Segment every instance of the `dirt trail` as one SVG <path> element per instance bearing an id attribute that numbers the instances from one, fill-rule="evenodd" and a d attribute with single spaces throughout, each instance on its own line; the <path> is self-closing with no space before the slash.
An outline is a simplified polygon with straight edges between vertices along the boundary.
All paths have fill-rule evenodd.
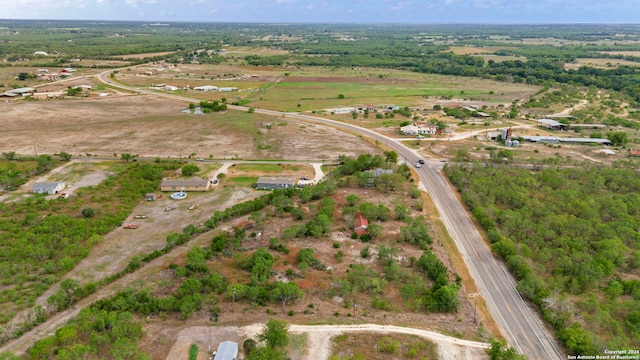
<path id="1" fill-rule="evenodd" d="M 311 165 L 313 165 L 315 172 L 315 176 L 313 180 L 313 183 L 316 184 L 320 182 L 324 177 L 325 175 L 322 169 L 322 164 L 318 163 L 314 163 Z"/>
<path id="2" fill-rule="evenodd" d="M 307 345 L 302 360 L 323 360 L 328 359 L 332 352 L 330 339 L 343 333 L 356 332 L 366 332 L 386 334 L 392 333 L 414 335 L 430 340 L 438 345 L 438 359 L 463 359 L 474 360 L 487 358 L 485 351 L 490 345 L 486 343 L 460 339 L 428 330 L 390 325 L 369 324 L 349 325 L 301 325 L 291 324 L 288 331 L 293 334 L 307 334 Z M 250 338 L 256 339 L 257 335 L 262 331 L 263 324 L 257 323 L 242 327 L 192 327 L 181 331 L 166 359 L 184 358 L 190 345 L 194 343 L 200 343 L 204 349 L 213 340 L 214 347 L 221 341 L 228 339 L 241 342 L 245 339 Z"/>

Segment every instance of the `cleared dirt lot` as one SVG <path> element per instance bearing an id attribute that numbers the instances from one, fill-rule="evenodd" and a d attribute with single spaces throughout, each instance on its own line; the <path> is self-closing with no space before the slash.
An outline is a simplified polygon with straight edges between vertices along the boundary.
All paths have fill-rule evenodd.
<path id="1" fill-rule="evenodd" d="M 194 153 L 199 157 L 251 159 L 335 159 L 339 154 L 354 155 L 376 151 L 374 147 L 355 137 L 327 127 L 305 124 L 289 120 L 272 118 L 257 114 L 240 114 L 232 112 L 198 115 L 181 113 L 186 107 L 187 103 L 155 98 L 143 95 L 66 100 L 30 101 L 16 100 L 0 102 L 0 112 L 5 115 L 0 118 L 0 151 L 14 151 L 19 154 L 33 155 L 35 150 L 39 154 L 52 154 L 65 151 L 76 157 L 84 156 L 112 156 L 127 153 L 149 157 L 173 158 L 186 157 Z"/>

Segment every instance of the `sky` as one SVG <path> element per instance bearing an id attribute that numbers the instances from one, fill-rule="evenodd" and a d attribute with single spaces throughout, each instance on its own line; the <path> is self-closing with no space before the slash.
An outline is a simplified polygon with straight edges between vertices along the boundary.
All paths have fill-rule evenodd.
<path id="1" fill-rule="evenodd" d="M 247 22 L 270 23 L 485 23 L 508 24 L 533 23 L 640 23 L 640 0 L 190 0 L 0 0 L 0 19 L 108 20 L 162 22 Z"/>

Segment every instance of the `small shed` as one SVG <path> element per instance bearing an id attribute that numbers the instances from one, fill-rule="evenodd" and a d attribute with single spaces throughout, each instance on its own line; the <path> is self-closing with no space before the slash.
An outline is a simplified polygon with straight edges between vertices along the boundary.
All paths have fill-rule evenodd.
<path id="1" fill-rule="evenodd" d="M 271 190 L 280 189 L 285 189 L 294 186 L 296 182 L 294 178 L 282 177 L 260 177 L 255 185 L 255 189 Z"/>
<path id="2" fill-rule="evenodd" d="M 64 182 L 44 182 L 40 183 L 35 183 L 32 188 L 32 193 L 43 194 L 56 194 L 60 191 L 64 189 L 66 185 Z"/>
<path id="3" fill-rule="evenodd" d="M 393 170 L 389 169 L 375 168 L 377 169 L 372 170 L 372 172 L 375 177 L 379 177 L 383 174 L 392 174 L 393 172 Z"/>
<path id="4" fill-rule="evenodd" d="M 145 201 L 155 201 L 157 198 L 156 194 L 154 193 L 146 193 L 145 196 Z"/>
<path id="5" fill-rule="evenodd" d="M 225 341 L 220 343 L 217 350 L 215 355 L 214 360 L 237 360 L 238 356 L 238 343 L 231 341 Z"/>
<path id="6" fill-rule="evenodd" d="M 368 220 L 359 212 L 355 214 L 354 232 L 359 235 L 367 234 L 369 232 L 367 231 L 368 225 Z"/>

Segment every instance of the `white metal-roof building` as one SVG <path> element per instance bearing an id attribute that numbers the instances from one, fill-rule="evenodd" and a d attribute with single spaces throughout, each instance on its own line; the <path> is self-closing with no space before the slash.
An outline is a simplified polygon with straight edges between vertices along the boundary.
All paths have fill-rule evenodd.
<path id="1" fill-rule="evenodd" d="M 217 86 L 209 85 L 205 85 L 203 86 L 198 86 L 193 88 L 194 90 L 203 91 L 218 91 L 218 87 Z"/>
<path id="2" fill-rule="evenodd" d="M 524 140 L 532 142 L 545 143 L 568 143 L 585 144 L 592 143 L 604 145 L 611 145 L 611 141 L 609 139 L 597 138 L 572 138 L 568 137 L 564 138 L 555 136 L 521 136 Z"/>
<path id="3" fill-rule="evenodd" d="M 238 356 L 238 343 L 231 341 L 225 341 L 220 343 L 217 350 L 215 355 L 214 360 L 237 360 Z"/>
<path id="4" fill-rule="evenodd" d="M 6 93 L 22 95 L 28 94 L 32 93 L 36 91 L 36 89 L 31 87 L 23 87 L 21 88 L 11 89 L 4 92 Z"/>
<path id="5" fill-rule="evenodd" d="M 560 130 L 564 129 L 565 125 L 555 120 L 549 119 L 540 119 L 536 121 L 540 124 L 548 128 L 553 129 Z"/>
<path id="6" fill-rule="evenodd" d="M 45 182 L 41 183 L 35 183 L 32 188 L 32 193 L 43 194 L 56 194 L 60 191 L 64 189 L 66 185 L 64 182 Z"/>

